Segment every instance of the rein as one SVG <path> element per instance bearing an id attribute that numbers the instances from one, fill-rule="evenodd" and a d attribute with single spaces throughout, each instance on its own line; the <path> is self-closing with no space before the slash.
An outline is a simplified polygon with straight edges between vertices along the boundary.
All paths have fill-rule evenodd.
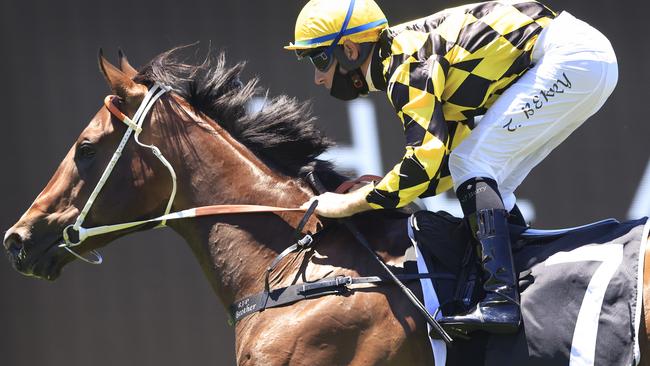
<path id="1" fill-rule="evenodd" d="M 86 239 L 95 236 L 120 231 L 150 223 L 159 223 L 154 227 L 164 227 L 169 220 L 224 214 L 272 212 L 287 212 L 306 211 L 296 229 L 295 235 L 299 234 L 319 203 L 316 199 L 308 209 L 252 205 L 217 205 L 197 207 L 175 212 L 170 212 L 177 190 L 177 180 L 174 168 L 156 146 L 142 143 L 139 138 L 145 118 L 157 100 L 172 88 L 156 83 L 148 91 L 131 120 L 112 103 L 117 97 L 109 94 L 104 100 L 104 104 L 110 113 L 126 125 L 127 129 L 101 177 L 74 223 L 64 228 L 62 234 L 64 242 L 58 246 L 66 250 L 79 259 L 90 264 L 101 264 L 103 260 L 100 254 L 94 250 L 89 251 L 96 259 L 85 258 L 71 248 L 81 245 Z M 163 215 L 150 219 L 86 228 L 82 226 L 87 215 L 113 170 L 133 132 L 135 142 L 142 147 L 149 149 L 168 170 L 172 179 L 172 189 Z M 295 285 L 279 291 L 290 289 L 297 292 L 289 298 L 275 299 L 270 295 L 277 295 L 278 291 L 270 291 L 269 275 L 281 260 L 289 254 L 309 248 L 314 241 L 309 233 L 278 255 L 267 269 L 263 293 L 236 303 L 232 319 L 236 321 L 249 313 L 322 294 L 336 293 L 352 284 L 382 282 L 380 278 L 357 278 L 345 277 L 321 280 L 316 283 L 301 285 L 299 291 Z M 371 253 L 376 261 L 381 265 L 391 281 L 396 284 L 425 318 L 432 331 L 438 334 L 448 344 L 452 342 L 451 338 L 417 298 L 383 262 L 352 223 L 346 220 L 340 220 L 360 243 Z M 313 174 L 310 182 L 317 192 L 322 193 L 326 190 Z M 71 238 L 71 234 L 76 234 L 76 242 Z"/>
<path id="2" fill-rule="evenodd" d="M 170 87 L 156 83 L 147 93 L 132 119 L 119 110 L 113 101 L 118 97 L 111 94 L 104 99 L 104 105 L 111 113 L 128 127 L 119 144 L 98 182 L 79 215 L 74 223 L 64 228 L 62 235 L 64 242 L 58 246 L 66 250 L 79 259 L 90 264 L 101 264 L 103 260 L 101 255 L 95 250 L 89 251 L 96 258 L 92 259 L 85 258 L 71 248 L 81 245 L 86 239 L 95 236 L 115 232 L 151 223 L 159 223 L 155 228 L 165 227 L 168 220 L 172 220 L 205 216 L 229 214 L 275 212 L 304 212 L 304 209 L 257 205 L 214 205 L 197 207 L 174 212 L 170 212 L 177 190 L 177 181 L 174 169 L 156 146 L 143 144 L 139 139 L 143 123 L 149 111 L 158 99 L 165 93 L 171 90 Z M 138 145 L 150 149 L 154 154 L 168 170 L 172 179 L 172 189 L 163 215 L 154 218 L 130 222 L 85 228 L 82 225 L 93 204 L 113 170 L 133 132 L 135 132 L 134 140 Z M 306 213 L 297 230 L 300 230 L 314 209 L 309 209 Z M 76 240 L 71 237 L 76 236 Z"/>

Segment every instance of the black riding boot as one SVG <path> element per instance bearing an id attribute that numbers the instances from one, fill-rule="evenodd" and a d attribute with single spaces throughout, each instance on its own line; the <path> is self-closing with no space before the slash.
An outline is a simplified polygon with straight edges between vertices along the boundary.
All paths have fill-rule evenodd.
<path id="1" fill-rule="evenodd" d="M 486 295 L 469 313 L 444 317 L 439 322 L 446 328 L 464 333 L 480 330 L 492 333 L 512 333 L 517 332 L 521 318 L 519 303 L 519 297 L 507 223 L 508 211 L 501 209 L 483 209 L 468 217 L 469 225 L 475 237 L 479 243 L 479 252 L 481 260 L 481 264 L 487 278 L 483 285 Z"/>

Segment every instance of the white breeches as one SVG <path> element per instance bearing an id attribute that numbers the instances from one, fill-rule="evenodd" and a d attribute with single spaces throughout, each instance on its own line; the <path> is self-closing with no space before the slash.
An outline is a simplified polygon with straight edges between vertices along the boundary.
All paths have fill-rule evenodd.
<path id="1" fill-rule="evenodd" d="M 449 160 L 449 167 L 456 188 L 466 180 L 477 177 L 493 178 L 498 184 L 506 209 L 511 210 L 515 204 L 514 192 L 531 170 L 537 165 L 588 118 L 599 110 L 614 89 L 618 78 L 617 60 L 611 45 L 605 36 L 586 23 L 575 18 L 567 12 L 563 12 L 542 31 L 532 53 L 533 67 L 505 91 L 489 109 L 472 132 L 452 153 Z"/>

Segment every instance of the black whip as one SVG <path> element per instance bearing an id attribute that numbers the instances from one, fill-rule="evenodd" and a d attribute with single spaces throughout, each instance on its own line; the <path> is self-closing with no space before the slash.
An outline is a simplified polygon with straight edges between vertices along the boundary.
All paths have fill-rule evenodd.
<path id="1" fill-rule="evenodd" d="M 415 295 L 411 290 L 401 282 L 373 249 L 368 242 L 352 222 L 348 219 L 338 219 L 352 234 L 357 241 L 362 244 L 381 266 L 391 279 L 407 297 L 408 299 L 424 317 L 433 330 L 447 345 L 451 345 L 453 340 L 440 324 L 429 312 L 419 299 Z M 307 177 L 314 189 L 321 194 L 327 192 L 327 190 L 311 171 Z"/>

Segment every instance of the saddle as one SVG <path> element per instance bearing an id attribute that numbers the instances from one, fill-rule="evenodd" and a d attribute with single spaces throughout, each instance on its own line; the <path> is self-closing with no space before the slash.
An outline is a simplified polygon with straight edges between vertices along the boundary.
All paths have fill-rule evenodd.
<path id="1" fill-rule="evenodd" d="M 443 351 L 447 366 L 506 365 L 548 366 L 574 364 L 630 365 L 638 361 L 640 356 L 638 341 L 643 286 L 641 273 L 650 224 L 646 218 L 621 223 L 612 218 L 580 226 L 554 230 L 542 230 L 511 224 L 510 229 L 512 247 L 519 283 L 523 321 L 519 333 L 507 335 L 473 334 L 470 340 L 455 339 L 454 346 Z M 426 273 L 431 281 L 440 311 L 445 315 L 462 312 L 470 308 L 484 296 L 482 286 L 483 281 L 472 236 L 464 221 L 445 212 L 428 212 L 412 204 L 402 213 L 409 214 L 410 236 L 425 259 L 426 267 L 424 271 L 418 266 L 419 275 Z M 380 177 L 365 176 L 339 187 L 340 193 Z M 431 340 L 434 354 L 441 351 Z"/>
<path id="2" fill-rule="evenodd" d="M 509 365 L 548 366 L 574 364 L 594 364 L 629 365 L 639 360 L 638 336 L 641 313 L 643 255 L 650 228 L 648 218 L 621 223 L 611 219 L 577 227 L 555 230 L 540 230 L 514 225 L 510 228 L 515 265 L 519 278 L 523 322 L 518 333 L 506 335 L 491 335 L 475 332 L 469 340 L 456 339 L 452 348 L 445 348 L 440 340 L 430 339 L 436 361 L 448 366 L 505 366 Z M 413 205 L 405 209 L 367 213 L 372 221 L 397 219 L 402 223 L 408 218 L 408 232 L 413 243 L 404 254 L 402 263 L 393 268 L 397 277 L 403 281 L 418 281 L 422 287 L 423 301 L 430 313 L 456 313 L 470 307 L 482 297 L 482 280 L 472 240 L 464 221 L 445 212 L 430 212 Z M 301 300 L 330 295 L 345 295 L 354 290 L 356 284 L 388 285 L 392 283 L 385 276 L 374 275 L 366 277 L 337 276 L 275 289 L 266 287 L 264 291 L 240 300 L 231 305 L 231 320 L 235 322 L 253 313 L 274 307 L 285 306 Z M 317 236 L 328 229 L 328 225 L 317 234 L 305 236 L 278 256 L 268 270 L 289 254 L 318 244 Z M 332 175 L 320 182 L 316 178 L 312 184 L 319 193 L 339 186 L 345 180 L 339 175 Z M 347 184 L 340 192 L 379 178 L 371 176 L 365 176 Z M 427 301 L 427 296 L 434 296 L 434 302 Z M 430 309 L 429 303 L 437 305 Z"/>
<path id="3" fill-rule="evenodd" d="M 483 333 L 474 333 L 471 340 L 456 339 L 455 346 L 447 350 L 447 365 L 565 365 L 571 363 L 616 365 L 629 365 L 638 359 L 638 336 L 643 285 L 639 276 L 649 226 L 647 218 L 620 223 L 613 218 L 577 227 L 555 230 L 541 230 L 511 225 L 511 240 L 515 265 L 519 278 L 523 324 L 518 333 L 511 335 L 490 335 Z M 442 313 L 446 315 L 467 310 L 483 297 L 482 282 L 477 256 L 468 229 L 462 220 L 444 212 L 418 211 L 411 218 L 412 236 L 423 254 L 428 257 L 427 272 L 439 274 L 432 282 Z M 439 275 L 450 274 L 453 279 Z"/>
<path id="4" fill-rule="evenodd" d="M 463 220 L 443 211 L 434 212 L 423 210 L 413 213 L 409 222 L 415 239 L 423 253 L 429 257 L 432 262 L 430 267 L 436 268 L 435 272 L 439 272 L 453 274 L 456 280 L 456 287 L 450 301 L 447 295 L 447 300 L 442 313 L 458 313 L 464 311 L 457 306 L 469 308 L 474 305 L 476 300 L 482 297 L 480 286 L 483 281 L 475 281 L 480 275 L 478 268 L 475 247 L 469 228 Z M 618 220 L 612 218 L 580 226 L 551 230 L 534 229 L 513 224 L 509 225 L 513 253 L 518 264 L 517 256 L 526 246 L 541 246 L 568 236 L 574 236 L 597 231 L 607 231 L 621 224 Z M 524 264 L 520 263 L 517 269 L 520 274 L 520 287 L 522 291 L 526 286 L 529 273 L 526 268 L 536 264 L 535 260 L 528 259 Z M 457 305 L 451 309 L 450 305 Z"/>

